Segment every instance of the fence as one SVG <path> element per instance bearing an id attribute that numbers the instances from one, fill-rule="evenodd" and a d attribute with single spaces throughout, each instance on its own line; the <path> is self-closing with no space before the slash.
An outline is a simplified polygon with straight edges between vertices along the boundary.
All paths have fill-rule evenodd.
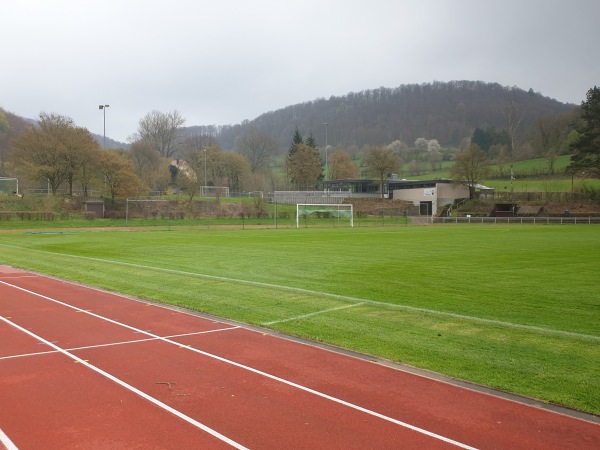
<path id="1" fill-rule="evenodd" d="M 436 224 L 600 224 L 600 217 L 435 217 L 431 220 Z"/>
<path id="2" fill-rule="evenodd" d="M 575 192 L 510 192 L 496 191 L 494 194 L 494 200 L 501 202 L 516 202 L 520 201 L 535 202 L 533 201 L 542 202 L 558 202 L 589 201 L 589 196 Z"/>

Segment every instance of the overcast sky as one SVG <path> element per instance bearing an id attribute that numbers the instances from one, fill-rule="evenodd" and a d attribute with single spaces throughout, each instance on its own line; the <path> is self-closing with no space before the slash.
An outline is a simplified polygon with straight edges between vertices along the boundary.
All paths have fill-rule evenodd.
<path id="1" fill-rule="evenodd" d="M 150 111 L 179 111 L 188 125 L 234 124 L 292 104 L 370 89 L 436 81 L 477 80 L 533 90 L 560 101 L 581 104 L 589 88 L 600 84 L 600 0 L 163 0 L 2 0 L 0 7 L 0 106 L 18 115 L 35 119 L 43 112 L 53 112 L 70 117 L 78 124 L 102 136 L 104 119 L 97 105 L 106 104 L 106 136 L 123 141 L 137 130 L 139 120 Z"/>

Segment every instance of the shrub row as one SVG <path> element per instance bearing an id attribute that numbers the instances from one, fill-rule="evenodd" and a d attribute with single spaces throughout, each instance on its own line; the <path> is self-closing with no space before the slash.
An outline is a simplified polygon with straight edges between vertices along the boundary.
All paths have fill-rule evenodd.
<path id="1" fill-rule="evenodd" d="M 7 221 L 16 218 L 23 220 L 37 220 L 48 221 L 55 220 L 56 216 L 57 215 L 53 212 L 23 211 L 2 211 L 0 214 L 0 220 L 4 220 Z"/>

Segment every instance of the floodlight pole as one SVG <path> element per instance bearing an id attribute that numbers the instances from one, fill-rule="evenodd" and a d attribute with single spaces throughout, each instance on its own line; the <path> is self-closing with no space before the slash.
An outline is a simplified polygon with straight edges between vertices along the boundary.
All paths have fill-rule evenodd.
<path id="1" fill-rule="evenodd" d="M 208 186 L 207 185 L 207 149 L 205 148 L 203 149 L 204 153 L 204 187 Z M 204 193 L 203 191 L 203 196 L 207 196 Z"/>
<path id="2" fill-rule="evenodd" d="M 325 157 L 326 155 L 325 162 L 325 181 L 329 180 L 328 179 L 328 124 L 326 121 L 323 125 L 325 126 Z"/>
<path id="3" fill-rule="evenodd" d="M 105 115 L 106 109 L 111 105 L 106 105 L 99 105 L 99 109 L 103 110 L 103 126 L 104 124 L 103 131 L 103 148 L 106 148 L 106 113 Z"/>

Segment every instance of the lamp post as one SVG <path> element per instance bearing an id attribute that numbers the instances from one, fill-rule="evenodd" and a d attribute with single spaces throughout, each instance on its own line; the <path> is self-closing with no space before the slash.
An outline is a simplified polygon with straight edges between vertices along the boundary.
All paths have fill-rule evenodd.
<path id="1" fill-rule="evenodd" d="M 99 105 L 99 109 L 102 110 L 103 110 L 103 116 L 104 120 L 103 123 L 104 125 L 103 130 L 104 128 L 103 135 L 103 148 L 106 148 L 106 108 L 110 107 L 108 106 L 110 105 Z"/>
<path id="2" fill-rule="evenodd" d="M 203 149 L 204 153 L 204 185 L 206 188 L 207 182 L 207 149 L 205 148 Z M 203 191 L 203 195 L 204 197 L 204 193 Z M 204 192 L 204 187 L 203 190 Z"/>
<path id="3" fill-rule="evenodd" d="M 328 142 L 327 144 L 328 138 L 328 124 L 326 121 L 323 125 L 325 126 L 325 151 L 326 155 L 325 162 L 325 181 L 329 180 L 328 179 Z"/>

